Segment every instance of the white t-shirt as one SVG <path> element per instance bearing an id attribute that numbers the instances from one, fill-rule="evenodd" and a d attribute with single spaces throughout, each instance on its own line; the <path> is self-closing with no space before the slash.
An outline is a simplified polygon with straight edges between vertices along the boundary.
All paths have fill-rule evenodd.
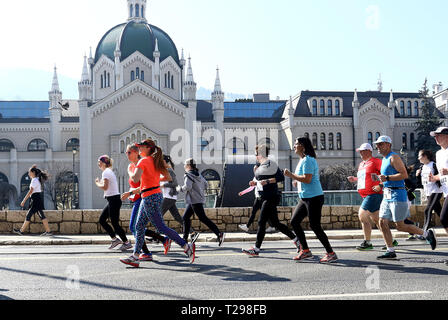
<path id="1" fill-rule="evenodd" d="M 434 193 L 441 193 L 442 189 L 438 187 L 437 183 L 433 182 L 429 182 L 429 176 L 430 174 L 434 174 L 434 170 L 433 166 L 434 162 L 430 161 L 427 165 L 423 165 L 421 172 L 422 184 L 423 185 L 426 196 L 429 196 Z"/>
<path id="2" fill-rule="evenodd" d="M 441 188 L 443 192 L 445 197 L 448 195 L 448 181 L 447 176 L 441 176 L 441 172 L 442 168 L 448 168 L 448 149 L 443 149 L 443 148 L 437 152 L 436 155 L 436 163 L 439 174 L 441 178 L 441 182 L 442 186 Z"/>
<path id="3" fill-rule="evenodd" d="M 161 187 L 162 192 L 163 194 L 163 198 L 165 198 L 177 200 L 177 195 L 170 196 L 172 195 L 168 194 L 170 193 L 171 188 L 165 188 Z M 165 181 L 161 181 L 160 185 L 162 186 L 162 185 L 167 182 Z M 163 177 L 162 174 L 161 177 Z"/>
<path id="4" fill-rule="evenodd" d="M 42 191 L 42 187 L 40 182 L 38 178 L 34 178 L 31 180 L 30 187 L 31 188 L 33 188 L 33 194 L 36 193 L 41 193 Z"/>
<path id="5" fill-rule="evenodd" d="M 120 194 L 117 181 L 116 176 L 113 171 L 109 168 L 107 168 L 103 171 L 102 176 L 102 180 L 107 179 L 109 183 L 108 185 L 108 189 L 104 191 L 104 197 L 108 197 L 118 195 Z"/>

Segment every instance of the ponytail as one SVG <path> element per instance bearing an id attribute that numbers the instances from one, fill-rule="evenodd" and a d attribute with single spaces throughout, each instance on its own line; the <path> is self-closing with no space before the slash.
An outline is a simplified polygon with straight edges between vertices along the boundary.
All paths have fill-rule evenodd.
<path id="1" fill-rule="evenodd" d="M 48 173 L 37 168 L 37 165 L 34 165 L 28 170 L 34 173 L 36 178 L 38 178 L 40 183 L 42 183 L 48 180 Z"/>
<path id="2" fill-rule="evenodd" d="M 153 157 L 156 170 L 160 172 L 164 175 L 166 175 L 168 171 L 167 170 L 165 166 L 163 153 L 161 148 L 159 146 L 155 146 L 154 148 L 154 152 L 150 155 Z"/>

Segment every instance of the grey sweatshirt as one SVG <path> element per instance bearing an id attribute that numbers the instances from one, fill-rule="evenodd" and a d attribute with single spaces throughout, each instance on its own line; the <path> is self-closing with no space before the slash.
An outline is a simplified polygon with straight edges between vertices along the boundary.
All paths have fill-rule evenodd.
<path id="1" fill-rule="evenodd" d="M 178 194 L 177 190 L 176 192 L 176 187 L 178 186 L 178 182 L 174 170 L 170 168 L 168 168 L 168 171 L 172 179 L 171 181 L 167 181 L 161 182 L 161 186 L 166 187 L 164 188 L 169 188 L 169 194 L 170 196 L 174 196 Z"/>
<path id="2" fill-rule="evenodd" d="M 184 180 L 184 186 L 180 187 L 180 191 L 184 192 L 186 193 L 185 198 L 185 204 L 196 204 L 200 203 L 204 204 L 206 202 L 205 195 L 205 191 L 208 187 L 208 183 L 206 179 L 201 175 L 198 172 L 190 171 L 185 173 Z"/>

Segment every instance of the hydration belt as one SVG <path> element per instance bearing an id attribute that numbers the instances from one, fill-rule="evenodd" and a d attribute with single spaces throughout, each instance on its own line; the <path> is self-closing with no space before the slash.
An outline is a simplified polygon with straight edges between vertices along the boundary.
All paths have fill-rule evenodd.
<path id="1" fill-rule="evenodd" d="M 155 187 L 154 187 L 142 190 L 140 193 L 141 194 L 151 191 L 155 190 L 161 187 L 159 186 Z"/>

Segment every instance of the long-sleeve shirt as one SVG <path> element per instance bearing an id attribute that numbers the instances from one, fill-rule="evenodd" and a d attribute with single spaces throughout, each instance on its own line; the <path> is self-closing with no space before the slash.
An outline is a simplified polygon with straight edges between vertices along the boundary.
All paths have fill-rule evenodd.
<path id="1" fill-rule="evenodd" d="M 276 179 L 276 183 L 269 183 L 264 186 L 262 191 L 259 191 L 260 195 L 263 199 L 267 199 L 279 196 L 278 195 L 278 187 L 277 183 L 285 181 L 285 178 L 283 174 L 276 163 L 272 160 L 268 160 L 260 165 L 255 171 L 255 177 L 257 181 L 265 180 L 274 178 Z"/>

